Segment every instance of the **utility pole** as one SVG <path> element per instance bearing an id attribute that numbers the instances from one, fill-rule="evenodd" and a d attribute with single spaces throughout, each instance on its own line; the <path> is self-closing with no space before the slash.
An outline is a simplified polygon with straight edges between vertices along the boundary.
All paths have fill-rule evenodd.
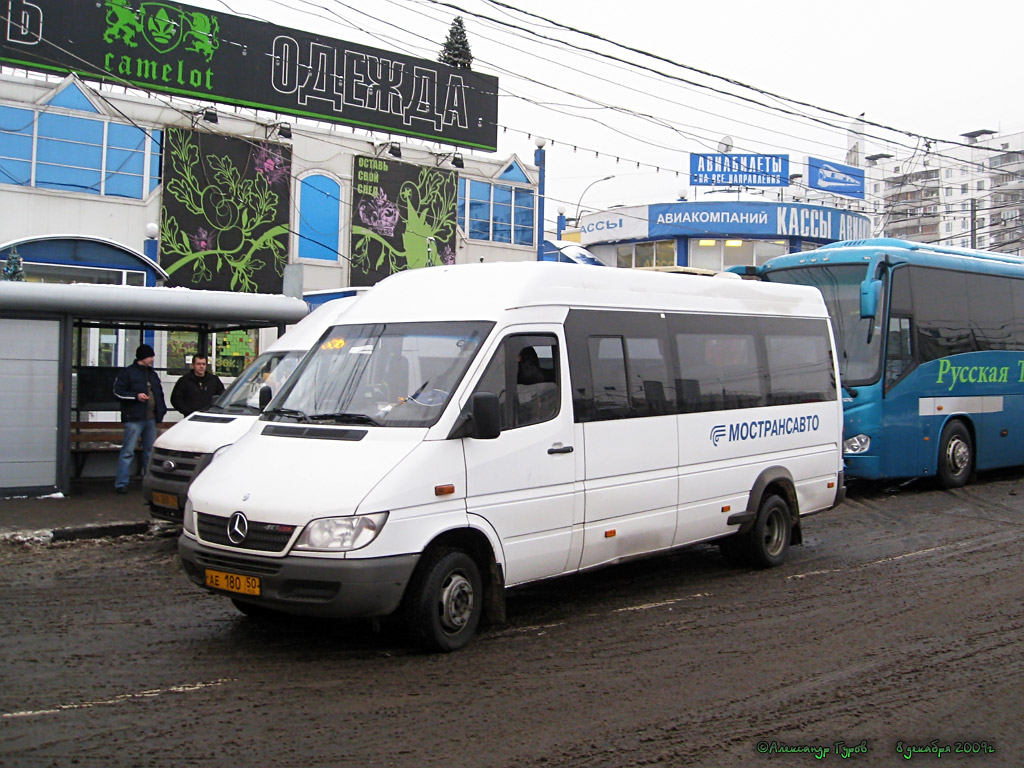
<path id="1" fill-rule="evenodd" d="M 970 245 L 971 249 L 977 249 L 977 222 L 976 218 L 977 208 L 977 201 L 973 196 L 970 201 Z"/>

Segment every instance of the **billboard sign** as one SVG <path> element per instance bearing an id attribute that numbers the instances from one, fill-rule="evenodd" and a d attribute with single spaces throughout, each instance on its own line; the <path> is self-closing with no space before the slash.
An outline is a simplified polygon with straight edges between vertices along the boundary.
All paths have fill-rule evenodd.
<path id="1" fill-rule="evenodd" d="M 789 155 L 727 154 L 723 153 L 711 154 L 691 154 L 691 185 L 700 186 L 780 187 L 789 185 Z"/>
<path id="2" fill-rule="evenodd" d="M 865 195 L 865 179 L 864 170 L 857 167 L 824 160 L 808 156 L 809 187 L 815 189 L 849 197 L 864 199 Z"/>
<path id="3" fill-rule="evenodd" d="M 392 159 L 358 155 L 353 158 L 354 198 L 352 211 L 350 284 L 354 286 L 371 286 L 390 275 L 407 269 L 455 263 L 457 220 L 458 177 L 454 171 L 399 162 Z"/>
<path id="4" fill-rule="evenodd" d="M 865 215 L 828 207 L 803 204 L 741 202 L 715 204 L 697 203 L 671 203 L 650 206 L 649 238 L 653 239 L 669 237 L 711 237 L 732 236 L 805 238 L 826 241 L 837 241 L 870 237 L 870 219 Z"/>
<path id="5" fill-rule="evenodd" d="M 259 142 L 169 127 L 165 133 L 160 245 L 160 262 L 169 275 L 166 285 L 211 290 L 281 294 L 290 236 L 291 147 L 277 143 Z"/>
<path id="6" fill-rule="evenodd" d="M 161 0 L 0 0 L 0 63 L 50 73 L 76 73 L 85 78 L 200 100 L 241 106 L 425 139 L 451 145 L 494 151 L 497 143 L 497 78 L 417 58 L 232 15 Z"/>

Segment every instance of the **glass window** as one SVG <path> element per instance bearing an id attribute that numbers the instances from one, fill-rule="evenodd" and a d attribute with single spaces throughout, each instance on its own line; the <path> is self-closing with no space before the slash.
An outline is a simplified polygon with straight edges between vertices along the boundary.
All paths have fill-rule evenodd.
<path id="1" fill-rule="evenodd" d="M 161 132 L 89 117 L 0 107 L 0 183 L 11 183 L 65 191 L 142 199 L 160 183 L 160 150 Z M 37 141 L 33 150 L 33 135 Z"/>
<path id="2" fill-rule="evenodd" d="M 506 185 L 492 185 L 486 182 L 469 180 L 467 197 L 467 181 L 459 179 L 458 219 L 460 226 L 466 227 L 468 210 L 468 236 L 473 239 L 532 246 L 535 242 L 535 198 L 533 190 Z"/>
<path id="3" fill-rule="evenodd" d="M 673 336 L 679 364 L 680 377 L 677 383 L 677 399 L 680 410 L 684 412 L 711 411 L 761 406 L 767 403 L 764 382 L 758 355 L 756 322 L 753 318 L 681 316 L 670 317 L 670 332 Z"/>
<path id="4" fill-rule="evenodd" d="M 818 402 L 834 398 L 836 387 L 828 336 L 824 329 L 825 321 L 769 318 L 763 321 L 762 329 L 765 334 L 766 357 L 770 387 L 769 404 L 776 405 Z"/>
<path id="5" fill-rule="evenodd" d="M 951 355 L 977 350 L 971 327 L 968 303 L 966 299 L 968 288 L 964 274 L 942 270 L 912 267 L 912 292 L 916 323 L 916 344 L 922 363 Z"/>
<path id="6" fill-rule="evenodd" d="M 300 184 L 300 196 L 298 257 L 303 258 L 337 262 L 339 249 L 341 190 L 339 183 L 323 174 L 315 174 L 303 178 Z"/>
<path id="7" fill-rule="evenodd" d="M 329 331 L 302 363 L 300 368 L 284 387 L 277 410 L 265 413 L 263 419 L 314 423 L 368 425 L 390 427 L 428 427 L 437 421 L 493 324 L 485 322 L 438 322 L 434 323 L 399 323 L 337 326 Z"/>
<path id="8" fill-rule="evenodd" d="M 559 413 L 560 397 L 557 339 L 548 335 L 518 335 L 506 338 L 495 353 L 476 388 L 476 392 L 490 392 L 498 395 L 501 414 L 501 426 L 503 430 L 514 429 L 551 420 Z"/>

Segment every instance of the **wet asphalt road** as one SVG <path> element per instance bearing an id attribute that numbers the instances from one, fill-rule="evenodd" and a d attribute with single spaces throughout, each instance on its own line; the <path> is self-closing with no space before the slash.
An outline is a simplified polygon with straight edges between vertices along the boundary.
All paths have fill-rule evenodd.
<path id="1" fill-rule="evenodd" d="M 841 508 L 805 520 L 805 541 L 778 570 L 756 572 L 728 567 L 711 545 L 525 588 L 510 594 L 506 626 L 486 628 L 466 650 L 442 657 L 414 651 L 396 627 L 297 620 L 269 628 L 245 618 L 225 599 L 200 592 L 180 573 L 174 537 L 153 535 L 53 545 L 0 544 L 0 646 L 5 664 L 0 695 L 0 766 L 19 766 L 537 766 L 806 766 L 814 764 L 1024 766 L 1024 536 L 1024 471 L 984 476 L 976 484 L 949 493 L 916 483 L 899 488 L 855 487 Z M 948 748 L 946 755 L 911 750 Z"/>

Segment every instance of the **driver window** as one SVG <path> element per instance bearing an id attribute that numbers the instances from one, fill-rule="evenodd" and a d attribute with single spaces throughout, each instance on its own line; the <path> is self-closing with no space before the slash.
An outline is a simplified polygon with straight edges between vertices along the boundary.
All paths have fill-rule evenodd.
<path id="1" fill-rule="evenodd" d="M 496 352 L 476 388 L 477 392 L 492 392 L 498 395 L 501 412 L 501 428 L 506 430 L 548 421 L 557 415 L 560 406 L 557 339 L 551 335 L 521 335 L 507 337 Z"/>

